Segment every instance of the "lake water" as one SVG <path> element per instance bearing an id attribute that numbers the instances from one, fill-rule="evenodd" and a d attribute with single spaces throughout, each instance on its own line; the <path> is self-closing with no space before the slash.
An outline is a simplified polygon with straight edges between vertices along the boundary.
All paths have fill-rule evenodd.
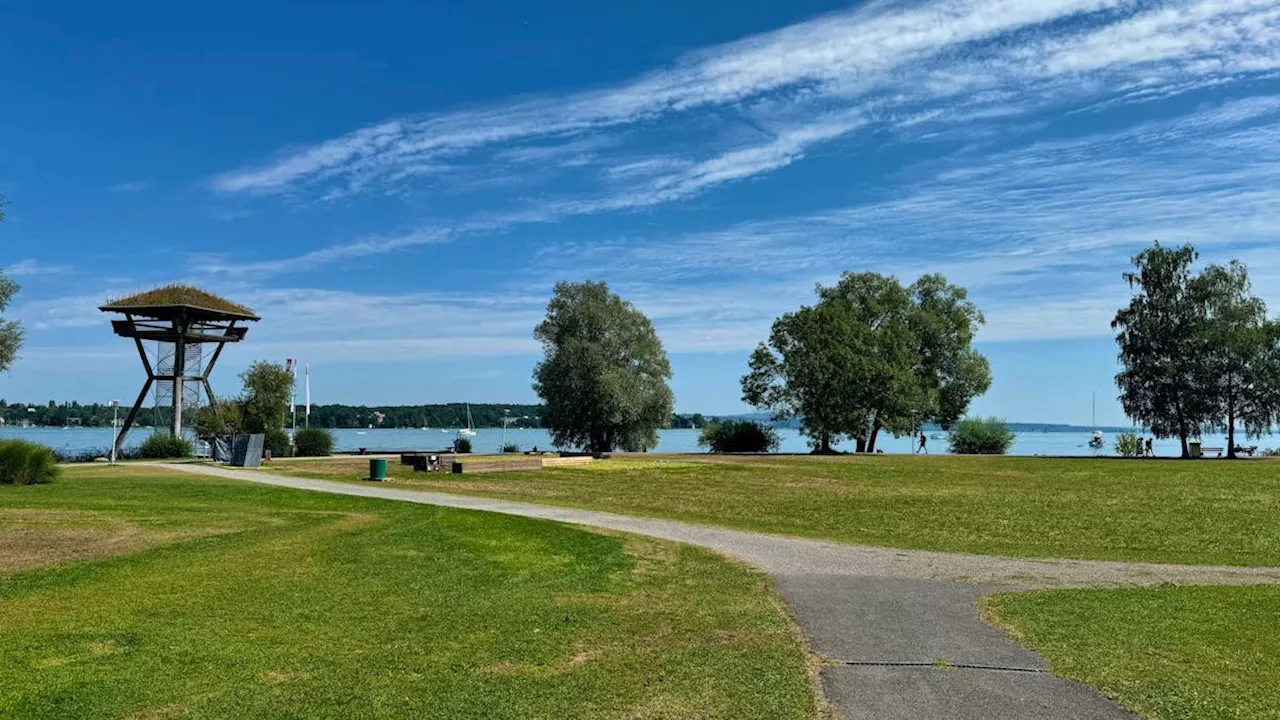
<path id="1" fill-rule="evenodd" d="M 456 438 L 455 432 L 435 429 L 340 429 L 335 431 L 337 450 L 352 451 L 362 448 L 372 451 L 443 450 Z M 28 428 L 0 427 L 0 438 L 22 438 L 68 452 L 80 452 L 108 448 L 113 440 L 110 428 Z M 1018 435 L 1011 451 L 1014 455 L 1094 456 L 1112 454 L 1113 434 L 1107 434 L 1107 448 L 1101 452 L 1088 448 L 1089 432 L 1026 432 Z M 677 453 L 701 452 L 697 445 L 698 430 L 659 430 L 659 444 L 654 452 Z M 542 429 L 508 429 L 505 434 L 506 441 L 519 445 L 521 449 L 552 449 L 549 435 Z M 474 453 L 499 452 L 504 441 L 504 432 L 500 429 L 478 429 L 471 439 Z M 782 452 L 804 453 L 810 451 L 807 442 L 796 430 L 779 430 Z M 886 453 L 910 453 L 913 448 L 913 439 L 882 436 L 877 445 Z M 1177 440 L 1157 440 L 1154 445 L 1156 455 L 1177 457 L 1180 453 Z M 929 453 L 946 453 L 946 439 L 928 440 Z M 1280 439 L 1266 437 L 1262 442 L 1238 440 L 1241 444 L 1273 447 L 1280 444 Z M 131 432 L 128 445 L 132 446 L 141 442 L 150 430 L 136 429 Z M 1206 446 L 1225 446 L 1225 437 L 1207 436 L 1202 440 Z M 839 449 L 851 451 L 854 444 L 845 442 Z"/>

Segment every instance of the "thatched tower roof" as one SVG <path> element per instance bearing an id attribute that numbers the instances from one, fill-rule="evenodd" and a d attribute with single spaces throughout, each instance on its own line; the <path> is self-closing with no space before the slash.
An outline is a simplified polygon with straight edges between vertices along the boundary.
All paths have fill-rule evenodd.
<path id="1" fill-rule="evenodd" d="M 167 319 L 182 315 L 195 320 L 205 319 L 214 320 L 241 320 L 256 321 L 260 319 L 251 309 L 195 287 L 179 284 L 171 284 L 114 299 L 99 308 L 102 312 L 115 312 L 152 318 Z"/>

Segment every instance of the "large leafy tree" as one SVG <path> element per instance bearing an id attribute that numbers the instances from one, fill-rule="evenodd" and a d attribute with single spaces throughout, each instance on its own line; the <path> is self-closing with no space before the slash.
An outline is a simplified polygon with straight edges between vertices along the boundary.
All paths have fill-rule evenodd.
<path id="1" fill-rule="evenodd" d="M 1247 435 L 1255 437 L 1267 433 L 1280 418 L 1280 323 L 1268 320 L 1265 302 L 1251 294 L 1251 286 L 1245 265 L 1233 259 L 1227 266 L 1209 265 L 1194 281 L 1195 292 L 1202 300 L 1205 314 L 1204 375 L 1208 382 L 1205 390 L 1214 409 L 1209 428 L 1227 433 L 1228 457 L 1236 457 L 1236 426 L 1242 426 Z"/>
<path id="2" fill-rule="evenodd" d="M 914 304 L 911 322 L 917 355 L 916 379 L 920 386 L 916 394 L 918 404 L 909 410 L 908 419 L 916 421 L 910 429 L 915 432 L 923 422 L 933 422 L 948 430 L 965 415 L 973 399 L 986 393 L 991 384 L 990 366 L 986 358 L 972 348 L 972 341 L 985 318 L 975 304 L 969 300 L 965 288 L 947 283 L 945 277 L 939 274 L 930 274 L 921 277 L 909 288 Z"/>
<path id="3" fill-rule="evenodd" d="M 0 372 L 6 371 L 15 359 L 22 343 L 23 333 L 21 325 L 14 321 L 9 321 L 0 316 Z M 10 280 L 0 270 L 0 312 L 3 312 L 19 289 L 18 285 Z M 4 221 L 4 198 L 0 195 L 0 222 Z"/>
<path id="4" fill-rule="evenodd" d="M 673 395 L 667 383 L 672 371 L 662 345 L 649 319 L 630 303 L 610 291 L 605 282 L 557 283 L 545 319 L 535 328 L 534 336 L 543 345 L 544 359 L 535 367 L 533 387 L 547 406 L 541 420 L 557 446 L 584 448 L 592 452 L 608 452 L 619 448 L 629 451 L 645 450 L 657 445 L 657 428 L 667 426 L 672 416 Z"/>
<path id="5" fill-rule="evenodd" d="M 1133 258 L 1134 269 L 1123 276 L 1135 293 L 1128 306 L 1120 309 L 1112 322 L 1120 349 L 1119 358 L 1123 368 L 1116 376 L 1122 406 L 1130 417 L 1144 424 L 1159 438 L 1176 437 L 1180 439 L 1182 456 L 1190 457 L 1189 439 L 1212 423 L 1215 401 L 1210 388 L 1213 384 L 1208 351 L 1212 340 L 1208 331 L 1208 317 L 1204 283 L 1198 282 L 1191 269 L 1199 254 L 1190 245 L 1170 249 L 1157 243 Z"/>
<path id="6" fill-rule="evenodd" d="M 976 327 L 984 320 L 963 289 L 948 284 L 941 275 L 926 275 L 907 288 L 895 278 L 871 273 L 845 273 L 834 287 L 817 287 L 818 303 L 781 316 L 774 324 L 768 342 L 758 347 L 751 357 L 748 373 L 742 380 L 744 402 L 772 411 L 776 418 L 799 416 L 801 428 L 817 452 L 831 452 L 833 445 L 845 437 L 855 439 L 858 451 L 874 451 L 878 435 L 883 430 L 899 436 L 917 431 L 923 422 L 938 422 L 947 427 L 965 413 L 972 398 L 986 391 L 991 381 L 987 361 L 970 346 Z"/>
<path id="7" fill-rule="evenodd" d="M 268 361 L 259 361 L 254 363 L 240 375 L 244 388 L 240 403 L 240 417 L 244 430 L 251 433 L 264 433 L 281 430 L 285 424 L 285 420 L 290 408 L 295 378 L 284 366 Z"/>

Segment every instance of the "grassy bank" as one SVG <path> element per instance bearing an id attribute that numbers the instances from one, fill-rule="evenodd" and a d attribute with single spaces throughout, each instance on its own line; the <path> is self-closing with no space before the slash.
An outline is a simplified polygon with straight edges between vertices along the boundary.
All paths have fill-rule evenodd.
<path id="1" fill-rule="evenodd" d="M 695 549 L 652 541 L 614 537 L 527 519 L 286 490 L 134 467 L 69 469 L 59 483 L 0 491 L 0 718 L 400 718 L 597 718 L 624 717 L 807 718 L 814 712 L 804 659 L 794 632 L 761 575 Z"/>
<path id="2" fill-rule="evenodd" d="M 1054 673 L 1086 682 L 1145 717 L 1161 720 L 1260 720 L 1280 717 L 1280 684 L 1277 680 L 1276 659 L 1280 657 L 1280 587 L 1234 588 L 1197 587 L 1144 589 L 1051 591 L 998 596 L 983 601 L 990 616 L 1051 661 Z"/>
<path id="3" fill-rule="evenodd" d="M 1002 555 L 1280 566 L 1280 461 L 1127 461 L 1092 459 L 994 458 L 940 456 L 788 457 L 630 456 L 584 467 L 470 476 L 416 474 L 392 462 L 393 481 L 403 486 L 514 499 L 864 544 Z M 367 474 L 367 459 L 335 459 L 309 462 L 276 462 L 271 471 L 351 482 Z"/>

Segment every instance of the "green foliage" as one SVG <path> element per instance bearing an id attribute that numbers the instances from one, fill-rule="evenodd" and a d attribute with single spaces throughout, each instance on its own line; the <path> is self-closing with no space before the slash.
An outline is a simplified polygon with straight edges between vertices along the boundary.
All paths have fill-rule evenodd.
<path id="1" fill-rule="evenodd" d="M 941 275 L 925 275 L 907 288 L 895 278 L 871 273 L 845 273 L 835 287 L 817 287 L 818 303 L 784 315 L 774 322 L 768 342 L 759 346 L 751 356 L 748 374 L 742 378 L 743 398 L 748 404 L 771 411 L 776 419 L 799 416 L 801 429 L 818 452 L 829 452 L 843 436 L 857 440 L 859 450 L 874 451 L 878 434 L 882 429 L 896 436 L 913 434 L 926 422 L 947 428 L 964 414 L 973 398 L 985 392 L 991 383 L 988 361 L 971 348 L 972 337 L 984 318 L 962 288 L 948 284 Z"/>
<path id="2" fill-rule="evenodd" d="M 131 308 L 184 305 L 249 318 L 256 317 L 252 310 L 244 306 L 193 286 L 181 284 L 171 284 L 158 287 L 145 291 L 119 297 L 107 303 L 104 307 L 123 311 Z"/>
<path id="3" fill-rule="evenodd" d="M 293 450 L 288 433 L 281 428 L 273 427 L 262 431 L 264 438 L 264 452 L 269 453 L 272 458 L 286 458 L 292 456 Z"/>
<path id="4" fill-rule="evenodd" d="M 454 452 L 458 454 L 468 454 L 472 452 L 472 443 L 470 439 L 466 437 L 457 437 L 454 441 Z"/>
<path id="5" fill-rule="evenodd" d="M 74 464 L 94 462 L 101 458 L 108 458 L 110 455 L 110 447 L 103 447 L 76 451 L 72 451 L 59 448 L 52 449 L 56 462 L 61 463 Z"/>
<path id="6" fill-rule="evenodd" d="M 393 406 L 312 405 L 310 425 L 331 428 L 364 428 L 370 425 L 383 428 L 434 428 L 441 429 L 467 427 L 467 404 L 461 403 Z M 469 404 L 474 426 L 478 428 L 499 428 L 503 426 L 504 411 L 510 411 L 509 428 L 540 428 L 539 418 L 546 412 L 542 405 L 504 404 Z M 299 408 L 300 417 L 304 410 Z"/>
<path id="7" fill-rule="evenodd" d="M 545 317 L 533 333 L 541 343 L 545 355 L 534 371 L 534 389 L 547 405 L 542 424 L 549 430 L 555 445 L 562 447 L 579 447 L 592 452 L 608 452 L 619 448 L 629 451 L 641 451 L 657 445 L 657 428 L 666 426 L 672 415 L 673 395 L 666 382 L 671 376 L 670 364 L 652 324 L 638 309 L 612 292 L 604 282 L 557 283 Z"/>
<path id="8" fill-rule="evenodd" d="M 522 451 L 519 445 L 515 443 L 505 443 L 501 448 L 501 453 L 518 453 Z"/>
<path id="9" fill-rule="evenodd" d="M 138 457 L 145 459 L 168 459 L 192 457 L 194 453 L 192 444 L 184 438 L 174 436 L 164 431 L 156 431 L 145 440 L 138 448 Z"/>
<path id="10" fill-rule="evenodd" d="M 711 453 L 756 453 L 776 451 L 780 443 L 779 436 L 773 428 L 754 422 L 729 420 L 708 424 L 702 429 L 698 442 L 699 447 L 707 447 Z"/>
<path id="11" fill-rule="evenodd" d="M 295 457 L 318 457 L 331 455 L 335 442 L 334 434 L 327 429 L 311 427 L 298 430 L 294 438 Z"/>
<path id="12" fill-rule="evenodd" d="M 1189 440 L 1203 430 L 1219 430 L 1227 432 L 1229 453 L 1234 455 L 1236 425 L 1243 425 L 1250 436 L 1263 435 L 1280 420 L 1280 323 L 1267 319 L 1265 303 L 1251 295 L 1246 267 L 1235 260 L 1226 266 L 1210 265 L 1197 275 L 1190 269 L 1198 257 L 1193 247 L 1167 248 L 1158 243 L 1133 257 L 1134 269 L 1123 276 L 1136 293 L 1127 307 L 1120 309 L 1113 321 L 1123 369 L 1115 378 L 1126 414 L 1150 428 L 1158 438 L 1176 437 L 1181 440 L 1183 457 L 1189 457 Z"/>
<path id="13" fill-rule="evenodd" d="M 58 474 L 57 464 L 53 451 L 42 445 L 18 439 L 0 440 L 0 484 L 17 485 L 27 485 L 54 481 Z"/>
<path id="14" fill-rule="evenodd" d="M 1269 449 L 1264 449 L 1259 452 L 1259 457 L 1280 457 L 1280 448 L 1267 448 Z"/>
<path id="15" fill-rule="evenodd" d="M 1206 392 L 1210 395 L 1214 413 L 1207 427 L 1227 434 L 1228 457 L 1235 457 L 1236 426 L 1242 424 L 1248 437 L 1258 437 L 1267 434 L 1280 419 L 1280 321 L 1268 321 L 1265 302 L 1251 294 L 1251 286 L 1245 265 L 1234 259 L 1227 266 L 1209 265 L 1196 280 L 1206 306 L 1205 333 Z"/>
<path id="16" fill-rule="evenodd" d="M 295 378 L 282 365 L 268 361 L 257 361 L 240 375 L 245 389 L 241 401 L 244 430 L 250 433 L 266 433 L 272 430 L 280 430 L 284 425 L 290 407 Z"/>
<path id="17" fill-rule="evenodd" d="M 948 439 L 951 452 L 955 454 L 982 455 L 1002 455 L 1007 453 L 1016 437 L 1003 420 L 995 417 L 986 418 L 966 418 L 959 421 L 951 428 Z"/>
<path id="18" fill-rule="evenodd" d="M 1114 444 L 1114 448 L 1117 454 L 1123 457 L 1136 457 L 1142 454 L 1144 450 L 1143 443 L 1136 433 L 1130 432 L 1121 432 L 1116 435 Z"/>
<path id="19" fill-rule="evenodd" d="M 694 413 L 690 415 L 673 415 L 669 424 L 672 429 L 698 429 L 704 427 L 708 421 L 701 413 Z"/>
<path id="20" fill-rule="evenodd" d="M 243 432 L 244 426 L 242 408 L 239 403 L 223 401 L 203 406 L 197 411 L 194 421 L 194 430 L 198 438 L 207 441 Z"/>
<path id="21" fill-rule="evenodd" d="M 23 339 L 23 330 L 20 324 L 0 317 L 0 372 L 7 370 L 16 358 Z M 10 280 L 0 270 L 0 314 L 6 309 L 14 296 L 19 291 L 19 286 Z M 4 198 L 0 195 L 0 221 L 4 221 Z"/>
<path id="22" fill-rule="evenodd" d="M 313 427 L 338 428 L 364 428 L 368 425 L 387 428 L 453 428 L 466 427 L 466 405 L 462 403 L 428 405 L 382 406 L 313 405 L 310 423 Z M 113 415 L 113 409 L 107 404 L 43 400 L 37 403 L 10 402 L 0 399 L 0 415 L 8 425 L 19 425 L 25 421 L 41 426 L 57 426 L 110 427 Z M 544 405 L 500 404 L 471 404 L 475 428 L 501 428 L 504 409 L 510 411 L 509 428 L 540 428 L 539 418 L 545 413 Z M 219 412 L 232 413 L 229 430 L 233 433 L 243 431 L 239 399 L 227 397 L 218 402 Z M 136 419 L 136 425 L 156 425 L 152 406 L 141 407 Z M 689 427 L 693 421 L 700 427 L 705 421 L 700 414 L 673 420 L 672 427 Z M 126 406 L 120 410 L 120 417 L 128 410 Z M 302 417 L 303 409 L 300 405 L 297 413 Z M 202 406 L 201 414 L 206 413 L 207 406 Z M 201 415 L 197 415 L 197 422 L 201 422 Z M 286 402 L 285 415 L 289 412 Z"/>

